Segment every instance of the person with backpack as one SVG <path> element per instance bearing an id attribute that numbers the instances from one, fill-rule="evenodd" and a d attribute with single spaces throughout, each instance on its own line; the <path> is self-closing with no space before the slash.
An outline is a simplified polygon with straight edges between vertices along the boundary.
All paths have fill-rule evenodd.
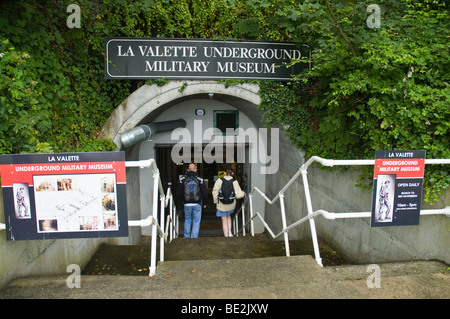
<path id="1" fill-rule="evenodd" d="M 234 173 L 231 169 L 227 169 L 223 178 L 217 179 L 213 188 L 212 194 L 214 203 L 217 209 L 216 216 L 221 217 L 222 221 L 222 226 L 223 232 L 225 237 L 233 237 L 231 229 L 232 225 L 231 220 L 231 215 L 234 211 L 236 207 L 236 200 L 245 197 L 245 192 L 241 190 L 238 181 L 234 179 Z"/>
<path id="2" fill-rule="evenodd" d="M 180 202 L 184 207 L 185 218 L 184 229 L 184 238 L 198 238 L 202 213 L 202 208 L 206 208 L 207 198 L 207 190 L 203 179 L 199 177 L 195 163 L 190 163 L 188 167 L 186 175 L 180 179 L 180 185 L 178 189 L 178 197 Z"/>

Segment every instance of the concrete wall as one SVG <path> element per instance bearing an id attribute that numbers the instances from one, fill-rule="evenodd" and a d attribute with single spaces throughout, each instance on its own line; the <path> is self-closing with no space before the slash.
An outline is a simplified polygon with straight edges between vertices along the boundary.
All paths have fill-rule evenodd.
<path id="1" fill-rule="evenodd" d="M 276 174 L 267 176 L 266 187 L 268 197 L 272 200 L 298 170 L 303 163 L 303 156 L 302 152 L 295 148 L 289 140 L 285 138 L 284 133 L 280 130 L 280 141 L 279 145 L 280 163 L 278 172 Z M 286 213 L 286 222 L 288 226 L 300 219 L 307 210 L 304 200 L 302 184 L 296 182 L 288 188 L 284 197 Z M 271 205 L 266 204 L 266 214 L 265 218 L 274 234 L 278 234 L 283 229 L 280 212 L 280 202 L 278 201 Z M 289 233 L 289 237 L 293 239 L 301 239 L 310 238 L 309 225 L 305 223 L 292 229 Z M 254 199 L 260 200 L 260 196 L 255 193 Z"/>
<path id="2" fill-rule="evenodd" d="M 420 224 L 416 226 L 402 226 L 380 227 L 370 228 L 370 218 L 363 218 L 328 220 L 321 216 L 315 217 L 315 222 L 318 236 L 325 241 L 349 261 L 356 263 L 377 263 L 414 260 L 438 260 L 450 264 L 450 218 L 443 215 L 432 215 L 430 216 L 420 216 Z M 327 211 L 339 213 L 348 212 L 371 212 L 372 192 L 355 186 L 359 173 L 357 169 L 340 172 L 336 170 L 324 169 L 318 164 L 308 168 L 308 180 L 311 194 L 313 210 L 323 209 Z M 301 176 L 292 186 L 285 195 L 288 225 L 307 215 L 307 211 Z M 291 169 L 283 167 L 273 179 L 268 179 L 267 184 L 274 186 L 269 188 L 272 197 L 285 185 L 295 172 Z M 308 222 L 289 233 L 289 239 L 309 239 L 311 235 Z M 422 203 L 422 209 L 439 209 L 450 205 L 450 190 L 441 195 L 439 201 L 432 206 L 426 203 Z M 279 208 L 275 209 L 266 209 L 266 215 L 279 216 Z M 273 217 L 272 223 L 273 227 L 281 229 L 281 219 Z M 303 161 L 299 160 L 297 164 L 297 169 L 302 165 Z"/>
<path id="3" fill-rule="evenodd" d="M 68 265 L 73 264 L 78 264 L 82 270 L 92 257 L 103 240 L 99 239 L 69 239 L 47 240 L 23 241 L 6 241 L 6 233 L 3 229 L 0 233 L 0 288 L 11 280 L 17 277 L 50 275 L 61 274 L 71 275 L 66 272 Z M 0 188 L 0 222 L 4 224 L 3 194 Z"/>

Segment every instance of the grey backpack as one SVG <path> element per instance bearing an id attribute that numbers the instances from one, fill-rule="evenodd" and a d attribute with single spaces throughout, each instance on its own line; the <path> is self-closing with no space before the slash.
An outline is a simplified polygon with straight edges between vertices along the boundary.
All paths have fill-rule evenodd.
<path id="1" fill-rule="evenodd" d="M 186 203 L 198 203 L 200 200 L 201 196 L 200 191 L 200 187 L 199 182 L 196 177 L 186 177 L 186 179 L 184 185 L 184 199 Z"/>

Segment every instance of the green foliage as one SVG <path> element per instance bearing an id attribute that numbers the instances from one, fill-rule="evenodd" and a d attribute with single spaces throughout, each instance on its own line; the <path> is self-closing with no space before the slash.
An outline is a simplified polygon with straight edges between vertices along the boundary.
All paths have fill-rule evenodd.
<path id="1" fill-rule="evenodd" d="M 106 36 L 149 37 L 172 38 L 202 38 L 223 39 L 232 38 L 232 27 L 239 15 L 240 10 L 238 5 L 225 0 L 197 1 L 193 0 L 158 0 L 150 1 L 146 0 L 124 1 L 102 0 L 103 11 L 97 18 L 103 22 L 99 27 Z"/>
<path id="2" fill-rule="evenodd" d="M 129 83 L 116 83 L 112 85 L 103 79 L 103 70 L 102 55 L 95 51 L 92 44 L 95 38 L 94 34 L 88 32 L 94 30 L 87 17 L 82 15 L 84 29 L 69 29 L 65 23 L 69 14 L 65 11 L 68 4 L 48 5 L 44 3 L 17 2 L 2 3 L 0 18 L 0 51 L 2 55 L 0 62 L 1 119 L 0 134 L 0 153 L 40 152 L 99 151 L 113 150 L 116 146 L 110 141 L 98 140 L 97 136 L 101 127 L 118 102 L 122 100 L 129 91 Z"/>
<path id="3" fill-rule="evenodd" d="M 306 42 L 311 45 L 314 66 L 310 72 L 298 75 L 291 84 L 262 84 L 261 89 L 261 109 L 266 113 L 268 126 L 277 124 L 287 128 L 288 136 L 296 146 L 305 151 L 307 157 L 314 155 L 336 159 L 373 158 L 376 149 L 426 149 L 428 158 L 450 158 L 450 96 L 449 15 L 444 1 L 381 1 L 381 29 L 369 29 L 365 22 L 369 15 L 365 10 L 372 1 L 330 1 L 331 13 L 325 3 L 329 1 L 309 0 L 299 4 L 287 0 L 268 5 L 267 1 L 249 0 L 259 11 L 270 10 L 272 18 L 263 20 L 270 22 L 268 28 L 283 27 L 278 33 L 287 35 L 284 39 L 301 43 Z M 435 165 L 426 167 L 425 198 L 428 202 L 436 200 L 436 194 L 450 186 L 450 175 L 446 165 Z M 265 30 L 259 30 L 259 37 L 264 38 Z"/>

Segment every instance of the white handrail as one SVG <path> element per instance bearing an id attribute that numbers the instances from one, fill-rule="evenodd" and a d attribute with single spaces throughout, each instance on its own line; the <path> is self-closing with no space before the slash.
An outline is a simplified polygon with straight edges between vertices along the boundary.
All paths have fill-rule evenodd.
<path id="1" fill-rule="evenodd" d="M 254 236 L 254 219 L 258 217 L 262 222 L 264 227 L 274 239 L 284 235 L 286 256 L 290 256 L 288 236 L 287 235 L 289 230 L 307 221 L 310 222 L 311 235 L 313 243 L 316 262 L 323 267 L 319 251 L 317 235 L 315 227 L 314 218 L 319 215 L 330 220 L 348 218 L 371 218 L 371 212 L 355 212 L 337 213 L 331 212 L 321 209 L 314 211 L 312 207 L 312 203 L 307 176 L 307 169 L 312 163 L 317 162 L 324 166 L 331 167 L 336 166 L 375 165 L 375 159 L 357 160 L 341 160 L 325 159 L 317 156 L 313 156 L 304 163 L 272 200 L 267 197 L 266 194 L 256 187 L 253 188 L 248 197 L 241 206 L 242 211 L 244 212 L 244 206 L 249 203 L 249 217 L 248 222 L 244 220 L 244 213 L 242 215 L 243 220 L 241 228 L 236 231 L 238 223 L 238 214 L 235 215 L 235 235 L 237 235 L 242 229 L 245 237 L 245 229 L 250 222 L 252 236 Z M 286 217 L 284 201 L 284 193 L 300 176 L 302 177 L 308 214 L 287 227 L 286 223 Z M 280 199 L 280 210 L 283 228 L 279 233 L 275 235 L 259 212 L 253 213 L 253 193 L 258 193 L 267 203 L 272 205 Z M 450 205 L 442 209 L 421 210 L 419 215 L 432 215 L 441 214 L 450 217 Z M 425 164 L 450 164 L 450 159 L 425 159 Z"/>
<path id="2" fill-rule="evenodd" d="M 151 215 L 145 219 L 128 221 L 128 226 L 138 226 L 143 227 L 152 226 L 150 263 L 149 276 L 156 276 L 156 263 L 157 233 L 160 237 L 160 261 L 164 261 L 164 248 L 168 237 L 170 238 L 170 242 L 178 236 L 178 217 L 176 213 L 176 208 L 173 201 L 173 196 L 170 186 L 165 195 L 164 192 L 159 170 L 154 159 L 150 159 L 146 160 L 132 161 L 125 162 L 125 167 L 153 168 L 153 192 L 152 215 Z M 158 208 L 158 196 L 159 194 L 160 206 L 160 223 L 158 223 L 158 216 L 157 212 Z M 169 213 L 167 217 L 167 224 L 165 218 L 165 208 L 169 207 Z"/>

